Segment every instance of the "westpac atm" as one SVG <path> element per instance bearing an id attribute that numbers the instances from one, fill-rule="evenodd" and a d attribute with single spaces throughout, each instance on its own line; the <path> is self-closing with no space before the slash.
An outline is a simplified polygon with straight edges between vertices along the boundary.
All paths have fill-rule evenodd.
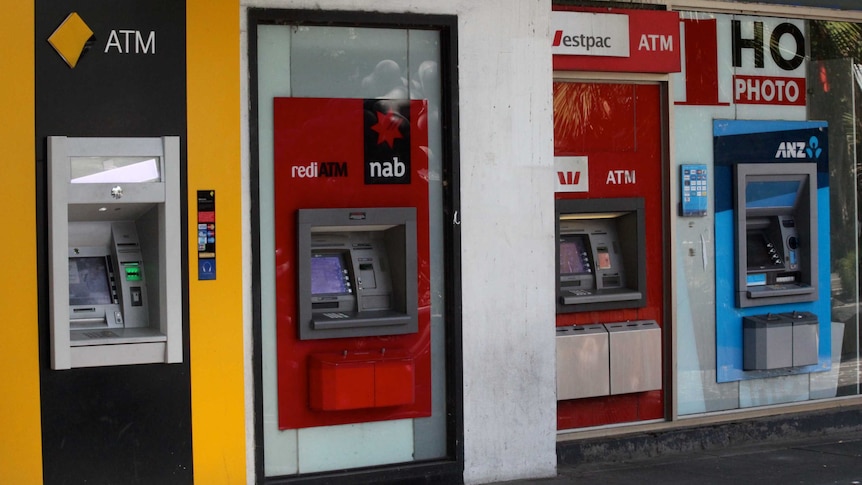
<path id="1" fill-rule="evenodd" d="M 182 308 L 179 167 L 179 137 L 137 138 L 76 138 L 53 136 L 48 138 L 49 220 L 51 311 L 51 364 L 53 369 L 148 363 L 182 362 Z"/>
<path id="2" fill-rule="evenodd" d="M 644 226 L 644 200 L 639 198 L 617 199 L 560 199 L 556 205 L 558 238 L 557 251 L 558 268 L 557 301 L 557 313 L 564 313 L 638 307 L 643 306 L 646 298 Z"/>
<path id="3" fill-rule="evenodd" d="M 656 321 L 641 318 L 625 321 L 611 320 L 620 316 L 615 311 L 612 318 L 597 311 L 631 309 L 637 316 L 637 309 L 646 306 L 646 235 L 644 199 L 636 197 L 599 199 L 560 199 L 556 201 L 557 231 L 557 314 L 587 313 L 597 319 L 588 324 L 558 326 L 556 332 L 557 378 L 557 400 L 568 400 L 613 395 L 637 393 L 660 389 L 662 385 L 661 352 L 661 330 Z"/>

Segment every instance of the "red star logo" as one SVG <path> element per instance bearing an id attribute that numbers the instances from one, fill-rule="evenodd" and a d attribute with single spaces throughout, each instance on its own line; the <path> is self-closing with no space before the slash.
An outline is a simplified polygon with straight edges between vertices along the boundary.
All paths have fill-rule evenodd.
<path id="1" fill-rule="evenodd" d="M 396 113 L 391 111 L 387 113 L 376 112 L 377 118 L 377 123 L 370 128 L 378 133 L 377 145 L 384 142 L 388 143 L 391 149 L 393 147 L 395 139 L 404 138 L 399 129 L 403 121 L 403 119 Z"/>

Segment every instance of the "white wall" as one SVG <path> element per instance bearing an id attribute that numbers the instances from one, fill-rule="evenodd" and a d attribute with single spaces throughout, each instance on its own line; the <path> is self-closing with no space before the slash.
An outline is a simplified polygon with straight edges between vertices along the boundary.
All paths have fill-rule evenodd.
<path id="1" fill-rule="evenodd" d="M 392 0 L 383 4 L 366 0 L 242 0 L 242 8 L 255 7 L 338 10 L 363 10 L 458 15 L 460 126 L 462 265 L 465 482 L 469 484 L 554 475 L 556 463 L 555 440 L 556 419 L 554 333 L 553 160 L 551 88 L 552 79 L 549 24 L 551 7 L 550 0 L 441 0 L 434 2 Z M 250 343 L 247 358 L 247 409 L 254 409 Z M 243 125 L 244 173 L 248 173 L 248 120 Z M 245 295 L 247 342 L 251 342 L 250 293 Z M 248 439 L 249 482 L 253 479 L 254 456 L 252 435 Z M 246 238 L 246 277 L 250 280 L 250 246 Z M 242 73 L 245 103 L 248 99 L 247 71 Z M 246 55 L 244 23 L 242 55 Z M 251 415 L 246 429 L 254 429 Z"/>

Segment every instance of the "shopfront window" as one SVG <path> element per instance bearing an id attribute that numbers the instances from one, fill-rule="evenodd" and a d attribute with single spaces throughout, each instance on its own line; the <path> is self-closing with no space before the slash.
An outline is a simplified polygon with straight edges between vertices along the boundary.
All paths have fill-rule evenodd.
<path id="1" fill-rule="evenodd" d="M 683 72 L 674 75 L 674 147 L 679 183 L 683 185 L 682 164 L 705 164 L 708 177 L 706 214 L 677 216 L 677 408 L 679 416 L 831 398 L 860 393 L 859 335 L 857 134 L 860 114 L 859 93 L 860 28 L 859 24 L 681 11 L 683 38 Z M 812 189 L 795 193 L 793 205 L 755 207 L 745 199 L 745 188 L 790 182 Z M 762 254 L 761 263 L 751 261 Z"/>

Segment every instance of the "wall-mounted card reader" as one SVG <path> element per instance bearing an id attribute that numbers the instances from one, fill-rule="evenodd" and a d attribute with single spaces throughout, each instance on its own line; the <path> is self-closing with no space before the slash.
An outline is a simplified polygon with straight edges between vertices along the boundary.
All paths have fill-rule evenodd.
<path id="1" fill-rule="evenodd" d="M 569 199 L 557 200 L 557 263 L 558 274 L 557 297 L 557 313 L 563 313 L 609 309 L 642 307 L 645 303 L 646 294 L 645 273 L 645 231 L 643 198 L 623 199 Z"/>
<path id="2" fill-rule="evenodd" d="M 783 303 L 817 300 L 817 190 L 816 163 L 767 163 L 735 165 L 735 202 L 737 255 L 737 305 L 741 308 Z"/>
<path id="3" fill-rule="evenodd" d="M 298 330 L 300 339 L 315 339 L 402 334 L 416 332 L 418 327 L 417 299 L 416 211 L 412 208 L 360 208 L 356 209 L 302 209 L 298 211 Z"/>
<path id="4" fill-rule="evenodd" d="M 57 136 L 48 138 L 49 212 L 52 369 L 146 363 L 170 363 L 182 361 L 181 238 L 179 226 L 179 139 L 175 137 L 153 138 L 70 138 Z"/>

